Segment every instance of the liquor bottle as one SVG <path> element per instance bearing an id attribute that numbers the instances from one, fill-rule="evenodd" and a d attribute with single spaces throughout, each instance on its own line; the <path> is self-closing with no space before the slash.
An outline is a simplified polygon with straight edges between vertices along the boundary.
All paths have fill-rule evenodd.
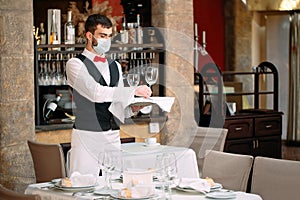
<path id="1" fill-rule="evenodd" d="M 137 44 L 143 44 L 143 32 L 140 21 L 140 16 L 141 15 L 137 14 L 137 19 L 136 28 L 137 40 Z"/>
<path id="2" fill-rule="evenodd" d="M 74 45 L 75 43 L 75 27 L 72 21 L 72 11 L 68 11 L 68 17 L 67 24 L 66 22 L 64 26 L 64 30 L 65 36 L 64 34 L 65 44 L 70 44 Z M 69 51 L 74 51 L 75 49 L 75 47 L 66 47 L 66 50 Z"/>
<path id="3" fill-rule="evenodd" d="M 123 18 L 122 25 L 122 29 L 120 31 L 120 35 L 122 44 L 128 44 L 129 38 L 128 39 L 129 35 L 127 28 L 126 18 L 124 16 Z M 127 47 L 124 47 L 123 50 L 126 51 L 127 49 Z"/>
<path id="4" fill-rule="evenodd" d="M 40 29 L 39 33 L 40 39 L 40 44 L 46 44 L 46 35 L 44 27 L 44 23 L 42 21 L 40 24 Z"/>
<path id="5" fill-rule="evenodd" d="M 56 109 L 58 105 L 58 103 L 60 100 L 62 95 L 60 94 L 59 94 L 56 99 L 56 100 L 49 103 L 44 113 L 46 113 L 44 116 L 45 119 L 48 120 L 50 119 L 53 113 Z"/>
<path id="6" fill-rule="evenodd" d="M 58 19 L 56 19 L 56 14 L 54 9 L 52 12 L 51 28 L 50 31 L 50 39 L 49 43 L 52 44 L 57 44 L 61 43 L 59 41 L 58 34 L 57 23 Z M 59 50 L 59 48 L 54 48 L 51 50 Z"/>

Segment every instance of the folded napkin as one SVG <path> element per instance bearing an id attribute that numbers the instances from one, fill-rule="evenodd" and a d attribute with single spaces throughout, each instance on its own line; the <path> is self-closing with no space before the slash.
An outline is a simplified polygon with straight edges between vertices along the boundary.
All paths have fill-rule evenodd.
<path id="1" fill-rule="evenodd" d="M 180 178 L 178 181 L 177 186 L 181 188 L 188 188 L 193 189 L 200 192 L 204 192 L 205 193 L 210 192 L 210 188 L 211 188 L 210 184 L 207 180 L 199 178 Z"/>
<path id="2" fill-rule="evenodd" d="M 70 177 L 71 183 L 72 183 L 72 187 L 80 187 L 91 186 L 95 186 L 97 182 L 97 177 L 93 176 L 95 175 L 89 174 L 81 174 L 78 172 L 73 172 Z"/>
<path id="3" fill-rule="evenodd" d="M 129 187 L 124 188 L 120 191 L 120 195 L 121 197 L 130 198 L 144 198 L 149 197 L 153 195 L 155 191 L 154 186 L 153 184 L 141 184 L 137 183 L 139 184 L 129 186 Z"/>

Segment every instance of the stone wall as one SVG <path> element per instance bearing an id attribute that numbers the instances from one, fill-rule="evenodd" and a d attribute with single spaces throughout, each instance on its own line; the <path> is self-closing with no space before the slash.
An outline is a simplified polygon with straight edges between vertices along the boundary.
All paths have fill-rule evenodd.
<path id="1" fill-rule="evenodd" d="M 34 85 L 33 38 L 32 34 L 33 20 L 33 11 L 32 0 L 27 0 L 9 1 L 1 0 L 0 3 L 0 90 L 0 178 L 0 184 L 4 185 L 5 187 L 19 191 L 23 191 L 28 184 L 34 182 L 34 174 L 31 157 L 29 151 L 26 141 L 34 138 Z"/>

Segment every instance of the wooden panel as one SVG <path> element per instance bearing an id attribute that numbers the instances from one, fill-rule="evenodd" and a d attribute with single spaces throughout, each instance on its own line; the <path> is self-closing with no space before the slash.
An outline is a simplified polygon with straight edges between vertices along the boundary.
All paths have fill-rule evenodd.
<path id="1" fill-rule="evenodd" d="M 233 139 L 244 138 L 253 137 L 253 119 L 251 118 L 247 119 L 242 119 L 230 120 L 226 120 L 225 123 L 224 128 L 227 128 L 228 130 L 227 139 Z"/>
<path id="2" fill-rule="evenodd" d="M 281 135 L 281 116 L 277 116 L 275 117 L 256 118 L 255 121 L 255 130 L 254 135 L 257 136 L 277 135 Z"/>
<path id="3" fill-rule="evenodd" d="M 72 129 L 65 129 L 67 130 L 62 130 L 44 131 L 40 131 L 36 132 L 36 141 L 44 143 L 54 144 L 69 143 L 71 142 Z M 127 134 L 121 130 L 120 133 L 121 141 L 124 142 L 132 142 L 137 141 L 144 142 L 144 138 L 140 138 L 138 137 L 136 138 L 131 135 L 132 134 Z M 129 132 L 135 132 L 132 130 L 136 130 L 136 128 L 134 127 L 132 127 L 126 130 Z"/>
<path id="4" fill-rule="evenodd" d="M 252 139 L 241 139 L 239 140 L 232 140 L 226 141 L 224 151 L 230 153 L 234 153 L 248 155 L 252 155 L 253 148 L 253 144 Z"/>

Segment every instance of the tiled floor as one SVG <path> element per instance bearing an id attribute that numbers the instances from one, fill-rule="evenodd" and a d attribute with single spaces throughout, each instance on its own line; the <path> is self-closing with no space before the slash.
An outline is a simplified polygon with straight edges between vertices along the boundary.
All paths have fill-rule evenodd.
<path id="1" fill-rule="evenodd" d="M 283 142 L 282 149 L 282 157 L 283 159 L 294 160 L 300 161 L 300 146 L 286 146 Z"/>

